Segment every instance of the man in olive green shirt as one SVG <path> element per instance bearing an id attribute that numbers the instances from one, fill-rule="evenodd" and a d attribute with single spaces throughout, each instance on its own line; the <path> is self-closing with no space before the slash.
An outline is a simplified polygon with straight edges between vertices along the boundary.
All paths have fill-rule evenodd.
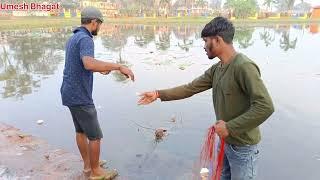
<path id="1" fill-rule="evenodd" d="M 190 97 L 205 90 L 212 89 L 212 97 L 217 121 L 214 126 L 218 135 L 226 140 L 224 164 L 221 180 L 241 180 L 256 179 L 257 158 L 259 153 L 257 145 L 261 139 L 260 131 L 258 126 L 264 122 L 274 111 L 273 103 L 263 82 L 260 76 L 260 71 L 257 65 L 246 56 L 235 51 L 232 43 L 235 30 L 233 24 L 225 18 L 221 17 L 216 17 L 203 28 L 202 33 L 202 37 L 205 43 L 205 50 L 209 59 L 217 57 L 221 60 L 204 72 L 205 73 L 188 84 L 169 89 L 143 93 L 139 103 L 141 105 L 149 104 L 159 98 L 163 101 L 169 101 L 182 99 Z"/>

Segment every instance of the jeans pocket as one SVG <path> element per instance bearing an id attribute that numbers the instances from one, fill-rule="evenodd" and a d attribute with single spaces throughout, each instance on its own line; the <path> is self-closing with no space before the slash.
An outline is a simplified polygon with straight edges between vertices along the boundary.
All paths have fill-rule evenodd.
<path id="1" fill-rule="evenodd" d="M 249 146 L 243 146 L 229 145 L 231 150 L 232 150 L 233 153 L 240 155 L 250 155 L 252 152 L 252 148 Z"/>

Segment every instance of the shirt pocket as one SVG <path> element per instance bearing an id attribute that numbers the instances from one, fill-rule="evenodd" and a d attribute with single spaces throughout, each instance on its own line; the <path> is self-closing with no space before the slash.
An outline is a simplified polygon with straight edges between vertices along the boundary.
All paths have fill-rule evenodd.
<path id="1" fill-rule="evenodd" d="M 234 83 L 231 78 L 227 78 L 229 79 L 222 79 L 222 81 L 220 83 L 220 87 L 224 95 L 224 96 L 228 97 L 229 96 L 233 96 L 234 94 Z"/>

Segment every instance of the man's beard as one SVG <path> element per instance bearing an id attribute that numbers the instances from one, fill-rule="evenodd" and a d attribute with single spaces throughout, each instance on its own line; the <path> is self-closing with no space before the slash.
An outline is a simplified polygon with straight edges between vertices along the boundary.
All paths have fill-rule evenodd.
<path id="1" fill-rule="evenodd" d="M 98 30 L 95 30 L 94 32 L 93 30 L 91 34 L 94 36 L 97 36 L 98 34 Z"/>
<path id="2" fill-rule="evenodd" d="M 209 53 L 208 51 L 208 53 L 212 56 L 208 56 L 209 59 L 214 59 L 216 57 L 213 52 L 212 50 L 213 48 L 212 42 L 211 42 L 209 47 L 208 48 Z"/>

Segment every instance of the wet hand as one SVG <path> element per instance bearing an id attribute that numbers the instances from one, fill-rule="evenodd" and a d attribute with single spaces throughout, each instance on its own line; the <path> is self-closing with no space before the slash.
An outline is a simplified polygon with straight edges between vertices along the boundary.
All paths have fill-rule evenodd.
<path id="1" fill-rule="evenodd" d="M 139 101 L 138 100 L 138 105 L 147 105 L 153 102 L 159 98 L 159 95 L 157 91 L 152 91 L 154 92 L 146 92 L 141 94 L 140 97 L 141 97 Z"/>
<path id="2" fill-rule="evenodd" d="M 214 126 L 216 132 L 220 138 L 227 138 L 225 137 L 229 136 L 229 132 L 226 126 L 226 124 L 223 120 L 219 120 L 219 122 L 218 120 Z"/>
<path id="3" fill-rule="evenodd" d="M 132 78 L 131 79 L 133 82 L 135 80 L 133 72 L 128 68 L 124 66 L 121 66 L 119 69 L 120 72 L 128 78 Z"/>
<path id="4" fill-rule="evenodd" d="M 108 75 L 111 71 L 103 71 L 105 72 L 100 72 L 100 74 L 104 75 Z"/>

